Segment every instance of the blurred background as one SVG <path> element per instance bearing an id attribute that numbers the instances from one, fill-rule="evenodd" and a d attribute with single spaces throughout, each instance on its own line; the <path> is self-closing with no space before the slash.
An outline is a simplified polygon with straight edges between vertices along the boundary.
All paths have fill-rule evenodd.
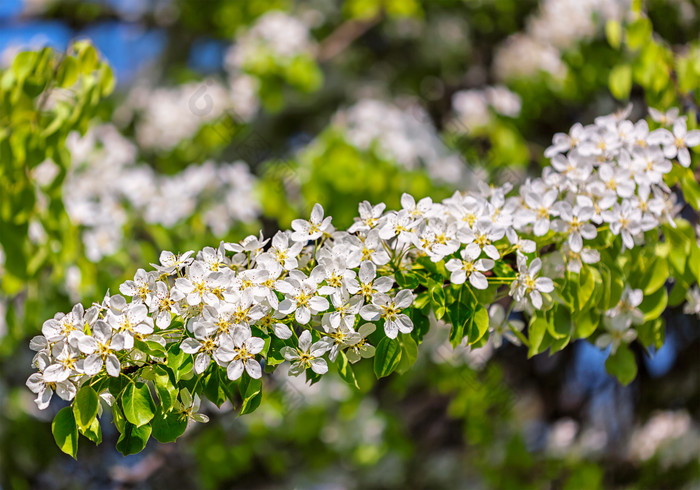
<path id="1" fill-rule="evenodd" d="M 56 311 L 68 311 L 74 302 L 92 303 L 158 257 L 160 250 L 184 251 L 241 239 L 262 229 L 267 237 L 320 202 L 338 227 L 349 226 L 361 200 L 397 207 L 402 192 L 439 199 L 486 182 L 519 184 L 547 163 L 542 154 L 554 134 L 621 108 L 627 98 L 634 103 L 632 118 L 644 116 L 647 102 L 663 108 L 673 103 L 663 90 L 649 91 L 616 75 L 632 55 L 620 45 L 620 26 L 630 19 L 631 2 L 610 0 L 137 0 L 1 0 L 0 5 L 0 69 L 8 69 L 17 53 L 49 46 L 61 52 L 77 39 L 89 39 L 112 69 L 117 84 L 112 95 L 94 101 L 82 127 L 66 136 L 67 163 L 45 157 L 31 170 L 37 197 L 15 249 L 1 238 L 0 355 L 0 489 L 221 488 L 424 489 L 700 489 L 700 324 L 677 307 L 666 311 L 665 345 L 655 353 L 636 348 L 640 370 L 636 381 L 624 388 L 605 372 L 606 353 L 581 340 L 560 353 L 529 358 L 518 342 L 495 331 L 485 348 L 451 348 L 446 325 L 436 324 L 420 349 L 418 363 L 407 372 L 374 382 L 370 365 L 358 365 L 360 392 L 329 376 L 311 387 L 278 371 L 270 377 L 261 408 L 239 419 L 230 405 L 204 407 L 212 422 L 193 427 L 175 444 L 150 443 L 141 454 L 123 457 L 114 449 L 116 433 L 104 427 L 104 441 L 98 448 L 83 440 L 77 463 L 59 451 L 53 441 L 49 423 L 63 401 L 40 413 L 24 383 L 31 370 L 27 342 Z M 648 0 L 642 5 L 658 38 L 698 65 L 699 4 L 690 0 Z M 62 220 L 52 226 L 41 209 L 58 209 Z M 696 108 L 693 93 L 681 100 L 686 110 Z"/>

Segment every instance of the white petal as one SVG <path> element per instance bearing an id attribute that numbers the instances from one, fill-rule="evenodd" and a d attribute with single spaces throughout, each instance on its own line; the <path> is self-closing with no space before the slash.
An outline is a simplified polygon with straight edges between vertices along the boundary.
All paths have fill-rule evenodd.
<path id="1" fill-rule="evenodd" d="M 245 364 L 245 369 L 248 374 L 251 378 L 257 379 L 261 378 L 262 374 L 261 367 L 259 363 L 255 360 L 250 359 Z"/>
<path id="2" fill-rule="evenodd" d="M 237 360 L 230 363 L 227 368 L 227 377 L 231 380 L 236 380 L 240 378 L 244 370 L 244 365 L 241 360 Z"/>

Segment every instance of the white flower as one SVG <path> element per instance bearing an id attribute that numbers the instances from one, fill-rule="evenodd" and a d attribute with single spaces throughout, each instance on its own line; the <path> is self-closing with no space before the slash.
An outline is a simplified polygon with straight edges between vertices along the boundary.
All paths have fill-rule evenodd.
<path id="1" fill-rule="evenodd" d="M 568 233 L 568 242 L 570 247 L 573 252 L 580 252 L 583 247 L 583 238 L 590 240 L 597 236 L 597 229 L 590 221 L 594 214 L 594 207 L 576 205 L 572 207 L 569 203 L 563 202 L 558 205 L 559 219 L 555 220 L 552 225 L 553 229 L 558 232 Z"/>
<path id="2" fill-rule="evenodd" d="M 161 265 L 151 264 L 155 269 L 162 273 L 171 274 L 190 264 L 195 259 L 191 258 L 195 251 L 189 251 L 180 255 L 176 255 L 169 251 L 162 251 L 159 258 Z"/>
<path id="3" fill-rule="evenodd" d="M 565 152 L 576 147 L 586 136 L 586 132 L 584 128 L 580 123 L 576 123 L 572 127 L 569 133 L 556 133 L 553 138 L 553 144 L 545 150 L 544 155 L 547 158 L 551 158 L 558 154 Z"/>
<path id="4" fill-rule="evenodd" d="M 400 244 L 413 242 L 415 238 L 414 230 L 415 222 L 407 210 L 402 210 L 388 215 L 384 224 L 379 231 L 379 237 L 383 240 L 389 240 L 398 235 L 398 241 Z"/>
<path id="5" fill-rule="evenodd" d="M 368 261 L 360 263 L 360 268 L 358 278 L 353 278 L 348 281 L 347 288 L 351 294 L 359 294 L 363 295 L 365 300 L 370 301 L 372 296 L 376 293 L 387 293 L 391 288 L 394 282 L 392 278 L 385 276 L 377 277 L 375 263 Z"/>
<path id="6" fill-rule="evenodd" d="M 43 353 L 38 353 L 34 360 L 34 364 L 40 371 L 32 374 L 27 380 L 26 385 L 30 390 L 37 395 L 35 402 L 40 410 L 44 410 L 48 407 L 55 390 L 58 395 L 64 400 L 69 401 L 73 399 L 77 391 L 76 386 L 69 380 L 55 382 L 46 380 L 43 371 L 49 364 L 49 358 L 47 354 Z"/>
<path id="7" fill-rule="evenodd" d="M 251 327 L 237 326 L 233 330 L 233 347 L 231 357 L 231 361 L 227 368 L 227 375 L 230 380 L 235 380 L 239 379 L 245 370 L 251 378 L 258 379 L 262 376 L 262 370 L 259 362 L 255 359 L 255 355 L 260 354 L 264 348 L 265 342 L 262 338 L 252 337 Z M 217 354 L 221 357 L 221 353 Z"/>
<path id="8" fill-rule="evenodd" d="M 486 276 L 482 273 L 493 268 L 496 263 L 490 259 L 477 259 L 481 255 L 481 251 L 478 246 L 472 247 L 473 243 L 463 249 L 460 253 L 462 260 L 456 259 L 451 259 L 445 264 L 445 268 L 451 272 L 450 281 L 454 284 L 463 284 L 468 279 L 472 286 L 478 289 L 488 289 L 488 281 Z"/>
<path id="9" fill-rule="evenodd" d="M 155 291 L 151 292 L 147 300 L 147 304 L 152 315 L 156 317 L 155 323 L 158 328 L 164 329 L 171 325 L 172 318 L 172 313 L 179 314 L 180 310 L 178 304 L 186 297 L 184 293 L 176 288 L 169 288 L 166 283 L 159 281 L 155 283 Z"/>
<path id="10" fill-rule="evenodd" d="M 300 240 L 289 245 L 290 233 L 281 231 L 273 236 L 271 248 L 264 254 L 270 257 L 279 264 L 286 270 L 291 270 L 298 267 L 298 263 L 297 258 L 303 247 L 303 244 Z"/>
<path id="11" fill-rule="evenodd" d="M 505 229 L 494 225 L 491 221 L 482 220 L 478 220 L 475 225 L 472 231 L 474 237 L 472 243 L 469 243 L 468 247 L 474 248 L 475 247 L 484 252 L 489 257 L 494 260 L 500 259 L 500 253 L 493 243 L 504 237 L 505 233 Z"/>
<path id="12" fill-rule="evenodd" d="M 355 344 L 361 340 L 362 336 L 351 328 L 341 321 L 340 317 L 329 314 L 324 314 L 322 318 L 322 327 L 328 337 L 330 345 L 329 359 L 334 362 L 341 348 Z"/>
<path id="13" fill-rule="evenodd" d="M 687 290 L 686 299 L 686 303 L 683 308 L 683 312 L 686 314 L 694 314 L 700 316 L 700 287 L 696 285 Z"/>
<path id="14" fill-rule="evenodd" d="M 154 291 L 155 283 L 153 274 L 149 274 L 143 269 L 138 269 L 133 280 L 129 280 L 120 285 L 119 289 L 122 294 L 126 296 L 132 297 L 142 302 L 145 302 L 149 294 Z"/>
<path id="15" fill-rule="evenodd" d="M 619 197 L 628 198 L 633 195 L 636 187 L 634 181 L 631 179 L 629 171 L 622 168 L 615 169 L 612 165 L 604 164 L 598 168 L 598 176 L 605 186 L 607 191 L 616 193 Z"/>
<path id="16" fill-rule="evenodd" d="M 360 231 L 369 231 L 377 225 L 382 214 L 386 206 L 384 203 L 380 203 L 373 207 L 368 201 L 363 201 L 358 205 L 360 218 L 354 218 L 355 222 L 348 228 L 348 232 L 353 233 Z"/>
<path id="17" fill-rule="evenodd" d="M 324 233 L 329 232 L 331 225 L 331 216 L 324 218 L 324 212 L 323 207 L 319 204 L 315 204 L 312 210 L 309 221 L 299 219 L 295 219 L 291 224 L 294 231 L 291 236 L 291 239 L 296 242 L 300 242 L 304 243 L 310 240 L 315 240 L 322 237 Z"/>
<path id="18" fill-rule="evenodd" d="M 516 301 L 522 301 L 525 296 L 528 295 L 533 306 L 537 309 L 542 308 L 542 298 L 541 293 L 549 293 L 553 291 L 554 287 L 553 281 L 549 278 L 543 277 L 536 277 L 541 268 L 542 263 L 540 258 L 535 258 L 528 267 L 526 256 L 519 255 L 517 260 L 518 264 L 518 278 L 512 283 L 510 293 L 514 297 Z"/>
<path id="19" fill-rule="evenodd" d="M 600 261 L 600 254 L 597 250 L 588 248 L 583 248 L 578 252 L 574 252 L 566 243 L 562 248 L 562 253 L 566 261 L 568 271 L 575 273 L 580 273 L 583 263 L 588 264 L 596 263 Z"/>
<path id="20" fill-rule="evenodd" d="M 277 282 L 275 286 L 277 290 L 285 295 L 285 298 L 279 305 L 278 311 L 287 315 L 294 313 L 296 321 L 302 324 L 307 324 L 310 320 L 312 315 L 327 310 L 330 306 L 327 299 L 317 295 L 318 273 L 307 278 L 305 274 L 297 270 L 291 270 L 287 279 Z"/>
<path id="21" fill-rule="evenodd" d="M 84 334 L 83 329 L 85 324 L 84 315 L 84 307 L 80 304 L 76 304 L 68 314 L 59 313 L 52 319 L 45 321 L 42 327 L 42 333 L 50 343 L 66 339 L 73 344 Z"/>
<path id="22" fill-rule="evenodd" d="M 349 255 L 348 260 L 349 264 L 355 264 L 364 261 L 370 261 L 379 266 L 387 264 L 390 260 L 390 256 L 382 246 L 386 244 L 379 236 L 379 232 L 375 229 L 369 231 L 365 237 L 361 238 L 353 236 L 348 236 L 346 240 L 352 250 Z"/>
<path id="23" fill-rule="evenodd" d="M 655 130 L 649 135 L 648 140 L 650 144 L 662 144 L 665 158 L 673 158 L 677 157 L 682 166 L 689 167 L 691 162 L 690 154 L 688 148 L 696 146 L 700 143 L 700 130 L 694 130 L 688 131 L 685 118 L 678 118 L 673 125 L 673 133 L 663 128 Z"/>
<path id="24" fill-rule="evenodd" d="M 374 356 L 375 351 L 375 347 L 368 342 L 366 338 L 376 330 L 375 324 L 371 323 L 364 323 L 358 330 L 359 338 L 354 344 L 350 345 L 346 353 L 349 362 L 355 363 L 362 358 L 370 358 Z"/>
<path id="25" fill-rule="evenodd" d="M 92 328 L 92 336 L 85 336 L 79 342 L 79 348 L 82 353 L 87 354 L 83 364 L 83 369 L 86 375 L 93 376 L 100 372 L 104 364 L 108 375 L 114 377 L 119 376 L 121 366 L 115 352 L 123 350 L 124 346 L 124 334 L 120 333 L 115 334 L 110 326 L 102 320 L 98 320 Z"/>
<path id="26" fill-rule="evenodd" d="M 319 289 L 319 294 L 326 295 L 332 294 L 345 288 L 349 280 L 353 279 L 356 275 L 354 271 L 347 269 L 344 257 L 340 255 L 333 255 L 320 258 L 319 264 L 311 274 L 317 274 L 325 279 L 326 284 Z"/>
<path id="27" fill-rule="evenodd" d="M 524 321 L 506 319 L 504 307 L 496 302 L 489 307 L 488 312 L 490 320 L 489 325 L 491 333 L 491 338 L 495 348 L 501 347 L 504 338 L 516 346 L 522 345 L 520 340 L 513 331 L 521 331 L 524 327 Z"/>
<path id="28" fill-rule="evenodd" d="M 634 236 L 642 232 L 645 228 L 649 229 L 655 225 L 655 221 L 643 220 L 641 211 L 633 207 L 630 201 L 624 200 L 621 205 L 616 202 L 611 210 L 607 210 L 602 212 L 603 219 L 610 224 L 610 231 L 615 235 L 621 235 L 623 243 L 623 248 L 634 248 Z"/>
<path id="29" fill-rule="evenodd" d="M 194 370 L 195 374 L 201 374 L 207 369 L 211 362 L 211 357 L 225 338 L 223 334 L 217 338 L 215 335 L 218 331 L 217 326 L 209 322 L 193 322 L 193 330 L 194 338 L 188 337 L 183 340 L 180 345 L 181 350 L 187 354 L 196 355 L 194 362 Z"/>
<path id="30" fill-rule="evenodd" d="M 360 310 L 363 305 L 364 300 L 361 295 L 355 296 L 351 296 L 345 288 L 342 288 L 331 295 L 331 301 L 335 310 L 329 314 L 333 318 L 334 322 L 336 318 L 349 328 L 352 329 L 355 323 L 355 319 Z"/>
<path id="31" fill-rule="evenodd" d="M 404 333 L 410 333 L 413 329 L 413 323 L 409 317 L 405 314 L 401 313 L 402 310 L 410 307 L 413 302 L 413 294 L 408 288 L 398 292 L 394 298 L 382 293 L 376 293 L 372 299 L 372 304 L 363 306 L 360 312 L 361 317 L 367 321 L 376 321 L 382 318 L 385 322 L 384 327 L 387 337 L 392 338 L 396 338 L 399 332 Z"/>
<path id="32" fill-rule="evenodd" d="M 43 374 L 44 380 L 49 383 L 58 383 L 66 380 L 73 375 L 78 374 L 79 351 L 64 341 L 60 341 L 55 344 L 51 351 L 51 364 L 46 367 Z"/>
<path id="33" fill-rule="evenodd" d="M 134 345 L 134 339 L 136 335 L 144 336 L 153 333 L 153 322 L 152 318 L 148 317 L 148 311 L 145 305 L 138 303 L 130 303 L 121 313 L 115 314 L 111 309 L 107 315 L 107 323 L 115 330 L 123 335 L 124 341 L 124 348 L 128 350 L 132 349 Z"/>
<path id="34" fill-rule="evenodd" d="M 299 343 L 296 349 L 287 346 L 282 349 L 282 353 L 286 360 L 290 361 L 292 365 L 289 371 L 290 375 L 297 376 L 310 367 L 316 374 L 325 374 L 328 370 L 328 366 L 325 359 L 321 357 L 329 348 L 328 342 L 323 339 L 312 344 L 312 340 L 310 331 L 306 330 L 299 336 Z"/>
<path id="35" fill-rule="evenodd" d="M 673 107 L 664 113 L 654 108 L 649 108 L 649 113 L 653 120 L 665 126 L 668 126 L 673 124 L 678 120 L 679 116 L 679 108 Z"/>
<path id="36" fill-rule="evenodd" d="M 422 198 L 417 204 L 414 197 L 409 194 L 405 193 L 401 197 L 401 203 L 403 210 L 407 211 L 409 216 L 413 218 L 421 218 L 433 207 L 433 200 L 429 197 Z"/>
<path id="37" fill-rule="evenodd" d="M 606 312 L 606 317 L 610 318 L 613 328 L 617 330 L 623 330 L 628 328 L 633 324 L 638 325 L 644 322 L 644 315 L 638 307 L 643 302 L 643 293 L 641 289 L 633 289 L 626 287 L 622 294 L 621 298 L 617 305 Z"/>
<path id="38" fill-rule="evenodd" d="M 551 189 L 542 194 L 538 194 L 534 192 L 527 192 L 524 197 L 526 203 L 531 213 L 527 215 L 534 224 L 533 232 L 537 236 L 543 236 L 549 231 L 550 225 L 550 217 L 554 215 L 553 207 L 558 197 L 559 193 L 556 189 Z"/>
<path id="39" fill-rule="evenodd" d="M 510 243 L 515 246 L 515 250 L 523 254 L 533 253 L 536 249 L 536 243 L 532 240 L 520 238 L 517 234 L 513 228 L 506 228 L 506 235 Z"/>
<path id="40" fill-rule="evenodd" d="M 196 306 L 203 302 L 208 305 L 215 306 L 219 305 L 219 297 L 215 294 L 222 285 L 222 280 L 224 277 L 221 272 L 215 272 L 208 270 L 202 262 L 194 260 L 188 268 L 185 277 L 177 278 L 174 286 L 186 296 L 187 303 L 191 306 Z"/>

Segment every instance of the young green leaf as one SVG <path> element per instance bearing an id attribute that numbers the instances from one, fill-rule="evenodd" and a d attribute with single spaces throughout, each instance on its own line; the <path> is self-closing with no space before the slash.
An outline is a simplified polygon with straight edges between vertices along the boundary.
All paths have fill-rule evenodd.
<path id="1" fill-rule="evenodd" d="M 90 427 L 93 421 L 97 417 L 99 408 L 99 396 L 91 386 L 87 384 L 84 384 L 77 393 L 74 401 L 73 402 L 73 411 L 76 422 L 79 428 L 84 429 Z"/>
<path id="2" fill-rule="evenodd" d="M 183 434 L 187 427 L 188 423 L 187 417 L 180 413 L 175 411 L 165 413 L 159 408 L 151 424 L 152 428 L 152 434 L 155 439 L 162 443 L 174 442 Z"/>
<path id="3" fill-rule="evenodd" d="M 344 352 L 340 350 L 337 360 L 336 360 L 338 372 L 341 378 L 347 383 L 354 388 L 359 390 L 359 386 L 356 379 L 354 372 L 351 365 L 348 360 Z"/>
<path id="4" fill-rule="evenodd" d="M 626 385 L 633 381 L 637 373 L 637 365 L 633 354 L 626 345 L 621 345 L 614 354 L 611 354 L 606 361 L 605 365 L 608 372 L 615 377 L 624 385 Z"/>
<path id="5" fill-rule="evenodd" d="M 77 460 L 78 438 L 78 429 L 73 412 L 70 407 L 65 407 L 56 414 L 52 423 L 52 432 L 57 445 L 65 453 Z"/>
<path id="6" fill-rule="evenodd" d="M 254 379 L 244 374 L 241 379 L 239 387 L 240 393 L 243 400 L 239 415 L 250 413 L 257 409 L 262 399 L 262 383 L 260 379 Z"/>
<path id="7" fill-rule="evenodd" d="M 156 408 L 149 389 L 145 383 L 137 382 L 128 385 L 122 397 L 122 406 L 126 420 L 137 427 L 147 424 L 154 416 Z"/>
<path id="8" fill-rule="evenodd" d="M 152 431 L 152 427 L 149 425 L 136 426 L 127 422 L 124 430 L 117 441 L 116 448 L 125 456 L 141 452 L 145 448 Z"/>
<path id="9" fill-rule="evenodd" d="M 397 368 L 401 359 L 401 347 L 398 340 L 386 337 L 381 340 L 376 348 L 374 363 L 374 371 L 378 379 L 389 375 Z"/>

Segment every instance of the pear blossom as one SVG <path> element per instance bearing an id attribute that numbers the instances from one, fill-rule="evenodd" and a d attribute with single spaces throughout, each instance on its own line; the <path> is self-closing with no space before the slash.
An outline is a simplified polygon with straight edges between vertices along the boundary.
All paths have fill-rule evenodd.
<path id="1" fill-rule="evenodd" d="M 227 375 L 230 380 L 235 380 L 241 377 L 244 371 L 252 378 L 259 379 L 262 375 L 262 370 L 259 362 L 255 359 L 255 355 L 260 354 L 264 348 L 265 342 L 262 338 L 253 337 L 250 327 L 242 326 L 239 325 L 234 328 L 232 336 L 233 344 L 233 356 L 231 361 L 227 368 Z"/>
<path id="2" fill-rule="evenodd" d="M 384 320 L 384 327 L 387 337 L 392 338 L 396 338 L 399 332 L 404 333 L 410 333 L 413 329 L 413 323 L 409 317 L 405 314 L 401 313 L 402 310 L 410 307 L 413 302 L 413 294 L 409 289 L 405 289 L 398 292 L 394 298 L 384 293 L 377 293 L 373 295 L 371 304 L 363 306 L 360 312 L 361 317 L 368 321 L 376 321 L 380 319 Z"/>
<path id="3" fill-rule="evenodd" d="M 375 351 L 375 347 L 368 342 L 366 338 L 376 330 L 376 325 L 373 323 L 364 323 L 357 331 L 359 337 L 356 342 L 349 346 L 346 352 L 347 357 L 349 362 L 354 363 L 358 362 L 362 358 L 370 358 L 374 356 Z"/>
<path id="4" fill-rule="evenodd" d="M 326 360 L 320 357 L 329 350 L 329 343 L 323 339 L 312 344 L 311 333 L 306 329 L 299 337 L 298 347 L 296 349 L 289 347 L 284 347 L 282 353 L 286 360 L 293 364 L 289 371 L 290 375 L 297 376 L 303 372 L 310 367 L 316 374 L 325 374 L 328 370 L 328 366 Z"/>
<path id="5" fill-rule="evenodd" d="M 315 204 L 312 210 L 309 221 L 298 219 L 292 221 L 292 227 L 294 231 L 291 236 L 291 239 L 296 242 L 300 242 L 304 243 L 311 240 L 315 240 L 319 238 L 326 232 L 330 230 L 331 222 L 331 216 L 324 218 L 324 212 L 323 207 L 319 204 Z"/>
<path id="6" fill-rule="evenodd" d="M 518 301 L 522 301 L 527 295 L 536 309 L 542 308 L 542 298 L 541 293 L 551 293 L 554 289 L 554 285 L 552 279 L 545 277 L 537 277 L 542 266 L 542 262 L 540 258 L 535 258 L 528 266 L 526 256 L 520 255 L 517 260 L 518 264 L 518 276 L 511 286 L 511 295 Z"/>
<path id="7" fill-rule="evenodd" d="M 477 247 L 468 246 L 460 252 L 462 260 L 456 259 L 451 259 L 445 264 L 445 268 L 451 272 L 450 281 L 454 284 L 463 284 L 468 279 L 472 286 L 478 289 L 488 289 L 488 282 L 486 276 L 482 273 L 493 268 L 496 263 L 490 259 L 478 259 L 482 251 Z"/>

